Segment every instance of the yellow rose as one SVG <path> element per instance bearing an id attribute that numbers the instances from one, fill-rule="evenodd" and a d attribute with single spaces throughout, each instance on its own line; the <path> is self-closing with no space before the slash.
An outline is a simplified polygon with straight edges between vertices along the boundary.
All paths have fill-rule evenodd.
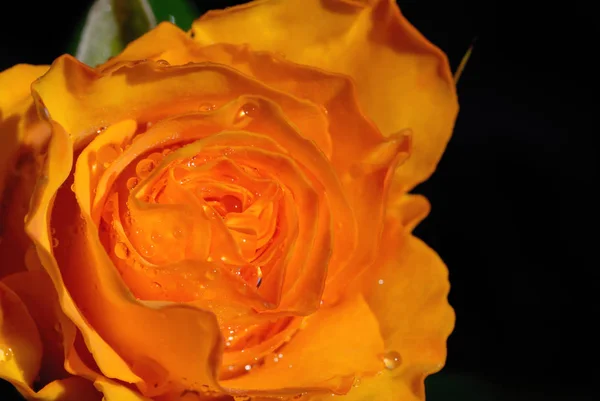
<path id="1" fill-rule="evenodd" d="M 242 6 L 211 12 L 196 21 L 188 34 L 166 22 L 131 44 L 118 56 L 93 69 L 68 56 L 59 57 L 51 67 L 16 66 L 0 74 L 0 189 L 1 193 L 0 374 L 28 398 L 50 400 L 117 400 L 274 399 L 407 400 L 424 399 L 423 378 L 444 366 L 446 339 L 453 327 L 454 314 L 447 302 L 447 270 L 437 255 L 409 232 L 430 210 L 425 198 L 406 193 L 432 173 L 450 136 L 458 107 L 447 59 L 406 21 L 392 0 L 260 0 Z"/>

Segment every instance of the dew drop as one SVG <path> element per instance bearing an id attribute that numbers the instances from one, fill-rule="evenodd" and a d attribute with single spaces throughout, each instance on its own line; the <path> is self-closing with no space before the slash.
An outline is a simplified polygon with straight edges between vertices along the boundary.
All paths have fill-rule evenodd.
<path id="1" fill-rule="evenodd" d="M 73 184 L 71 184 L 70 188 L 73 193 L 77 192 L 76 191 L 74 182 Z"/>
<path id="2" fill-rule="evenodd" d="M 384 280 L 383 279 L 379 279 L 378 282 L 379 286 L 380 285 L 384 284 Z"/>
<path id="3" fill-rule="evenodd" d="M 206 112 L 214 110 L 216 106 L 214 104 L 208 103 L 204 103 L 199 106 L 198 111 L 202 112 Z"/>
<path id="4" fill-rule="evenodd" d="M 150 159 L 146 158 L 148 159 L 143 159 L 137 164 L 136 169 L 136 174 L 142 179 L 147 177 L 152 171 L 156 166 L 156 162 L 154 160 Z"/>
<path id="5" fill-rule="evenodd" d="M 115 245 L 114 250 L 115 255 L 120 259 L 127 259 L 129 256 L 129 249 L 124 243 L 120 242 Z"/>
<path id="6" fill-rule="evenodd" d="M 151 241 L 155 243 L 160 243 L 163 241 L 163 237 L 161 233 L 157 231 L 153 231 L 151 235 Z"/>
<path id="7" fill-rule="evenodd" d="M 59 243 L 59 240 L 56 238 L 52 238 L 52 247 L 54 248 L 58 247 Z"/>
<path id="8" fill-rule="evenodd" d="M 165 156 L 170 155 L 168 154 L 172 153 L 172 150 L 167 148 L 162 151 L 162 155 Z"/>
<path id="9" fill-rule="evenodd" d="M 13 357 L 13 353 L 12 348 L 9 347 L 5 345 L 0 345 L 0 363 L 2 362 L 6 362 L 10 361 Z"/>
<path id="10" fill-rule="evenodd" d="M 151 244 L 147 247 L 142 247 L 142 254 L 145 256 L 143 257 L 149 258 L 153 257 L 155 254 L 155 246 L 152 244 Z"/>
<path id="11" fill-rule="evenodd" d="M 234 122 L 234 123 L 238 123 L 242 121 L 246 118 L 251 118 L 255 116 L 258 109 L 258 105 L 250 103 L 246 103 L 240 108 L 235 117 Z"/>
<path id="12" fill-rule="evenodd" d="M 175 227 L 172 232 L 173 237 L 177 239 L 179 239 L 183 238 L 183 229 L 180 227 Z"/>
<path id="13" fill-rule="evenodd" d="M 393 370 L 400 366 L 402 360 L 401 359 L 401 355 L 396 351 L 390 351 L 386 353 L 382 356 L 382 360 L 386 369 L 391 370 Z"/>
<path id="14" fill-rule="evenodd" d="M 139 182 L 138 178 L 136 177 L 132 177 L 128 179 L 126 183 L 126 186 L 129 191 L 133 190 L 137 185 Z"/>
<path id="15" fill-rule="evenodd" d="M 246 364 L 244 368 L 246 371 L 250 371 L 252 367 L 252 366 L 248 364 L 247 366 Z"/>

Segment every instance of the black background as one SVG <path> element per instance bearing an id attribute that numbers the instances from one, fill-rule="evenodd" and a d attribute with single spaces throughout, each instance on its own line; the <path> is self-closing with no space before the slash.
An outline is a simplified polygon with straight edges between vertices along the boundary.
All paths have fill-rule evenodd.
<path id="1" fill-rule="evenodd" d="M 478 43 L 457 87 L 461 108 L 453 138 L 434 176 L 415 190 L 429 197 L 434 210 L 415 232 L 436 250 L 449 266 L 452 286 L 450 301 L 457 313 L 456 329 L 449 340 L 448 362 L 444 371 L 428 380 L 429 400 L 585 400 L 594 398 L 594 382 L 600 372 L 599 333 L 593 328 L 599 316 L 600 277 L 595 253 L 598 227 L 596 190 L 597 178 L 598 125 L 594 123 L 598 105 L 596 52 L 593 12 L 582 2 L 563 2 L 559 7 L 547 2 L 527 2 L 399 0 L 401 8 L 412 23 L 448 54 L 454 70 L 474 37 Z M 83 17 L 91 1 L 65 3 L 24 1 L 5 5 L 0 26 L 0 71 L 16 63 L 47 64 L 66 50 L 76 25 Z M 241 1 L 196 1 L 199 11 L 241 3 Z"/>

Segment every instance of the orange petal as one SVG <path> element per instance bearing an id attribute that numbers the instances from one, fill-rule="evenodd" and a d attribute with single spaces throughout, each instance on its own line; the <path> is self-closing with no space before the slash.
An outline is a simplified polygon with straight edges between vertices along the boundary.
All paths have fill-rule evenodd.
<path id="1" fill-rule="evenodd" d="M 112 381 L 100 378 L 94 383 L 94 384 L 98 390 L 104 394 L 103 401 L 151 401 L 151 399 L 144 397 L 140 394 L 122 385 Z"/>
<path id="2" fill-rule="evenodd" d="M 14 161 L 15 153 L 24 142 L 35 141 L 35 138 L 28 138 L 33 135 L 26 130 L 31 127 L 37 119 L 35 110 L 31 111 L 33 103 L 30 90 L 31 83 L 48 70 L 48 66 L 35 66 L 22 64 L 13 67 L 0 73 L 0 107 L 0 153 L 0 195 L 3 191 L 5 176 L 8 171 L 9 163 Z"/>
<path id="3" fill-rule="evenodd" d="M 214 386 L 220 346 L 219 330 L 213 314 L 183 305 L 153 305 L 140 303 L 131 296 L 100 243 L 96 229 L 88 214 L 81 214 L 69 182 L 62 185 L 71 169 L 73 149 L 69 137 L 58 124 L 53 123 L 54 130 L 49 150 L 46 174 L 49 179 L 45 186 L 41 186 L 33 201 L 34 206 L 27 224 L 28 233 L 35 240 L 41 260 L 57 288 L 63 309 L 83 333 L 87 345 L 104 375 L 137 384 L 145 394 L 155 395 L 172 387 L 198 388 L 204 384 Z M 54 248 L 50 243 L 48 220 L 55 230 L 54 236 L 60 241 Z M 55 197 L 52 213 L 50 207 Z"/>
<path id="4" fill-rule="evenodd" d="M 249 373 L 238 378 L 222 381 L 221 384 L 233 393 L 256 395 L 266 394 L 275 395 L 286 395 L 311 390 L 344 393 L 351 387 L 355 375 L 372 374 L 382 369 L 382 363 L 379 356 L 383 351 L 383 343 L 379 333 L 377 321 L 362 297 L 359 295 L 350 297 L 337 305 L 321 309 L 306 319 L 305 327 L 296 334 L 287 345 L 267 359 L 262 366 L 250 367 Z"/>
<path id="5" fill-rule="evenodd" d="M 48 149 L 48 155 L 42 176 L 48 179 L 41 179 L 33 195 L 31 210 L 25 222 L 26 231 L 36 245 L 37 252 L 43 266 L 51 278 L 56 289 L 61 307 L 65 314 L 82 332 L 89 348 L 93 350 L 97 362 L 103 373 L 109 377 L 117 377 L 121 380 L 129 382 L 136 382 L 140 380 L 128 367 L 124 362 L 89 325 L 74 302 L 69 291 L 65 288 L 64 281 L 53 254 L 53 240 L 49 223 L 49 212 L 57 191 L 61 186 L 71 171 L 73 150 L 70 139 L 60 125 L 52 122 L 53 133 Z"/>
<path id="6" fill-rule="evenodd" d="M 52 282 L 45 271 L 28 271 L 13 274 L 4 278 L 2 282 L 17 294 L 23 302 L 37 325 L 43 346 L 43 353 L 38 381 L 45 384 L 61 378 L 66 378 L 68 375 L 63 366 L 65 358 L 62 335 L 62 324 L 71 324 L 61 311 Z"/>
<path id="7" fill-rule="evenodd" d="M 401 14 L 393 0 L 356 1 L 348 0 L 291 0 L 285 1 L 261 0 L 220 11 L 210 11 L 192 25 L 194 40 L 205 46 L 217 43 L 250 44 L 253 49 L 280 53 L 292 61 L 351 76 L 355 81 L 362 107 L 386 136 L 407 128 L 414 132 L 414 156 L 399 169 L 401 179 L 407 189 L 426 179 L 434 170 L 450 137 L 458 109 L 454 84 L 446 57 L 440 50 L 425 39 Z"/>
<path id="8" fill-rule="evenodd" d="M 95 389 L 93 384 L 91 381 L 78 377 L 71 377 L 64 379 L 51 382 L 35 394 L 27 395 L 29 399 L 37 401 L 98 401 L 102 400 L 102 394 Z"/>
<path id="9" fill-rule="evenodd" d="M 23 230 L 23 219 L 28 210 L 29 200 L 34 186 L 38 168 L 36 157 L 49 135 L 48 126 L 40 122 L 33 106 L 33 100 L 30 94 L 30 84 L 47 70 L 47 66 L 19 65 L 0 73 L 0 139 L 0 259 L 2 263 L 0 270 L 0 277 L 25 269 L 24 259 L 29 248 L 30 242 Z"/>
<path id="10" fill-rule="evenodd" d="M 169 67 L 159 63 L 146 61 L 128 64 L 117 69 L 103 74 L 81 63 L 67 55 L 57 59 L 47 74 L 32 86 L 36 95 L 42 98 L 51 118 L 60 123 L 71 136 L 76 148 L 99 130 L 120 121 L 131 119 L 136 120 L 139 124 L 156 121 L 173 115 L 214 109 L 242 95 L 254 95 L 263 96 L 273 101 L 283 108 L 288 118 L 301 132 L 320 138 L 327 138 L 327 121 L 323 111 L 313 104 L 268 87 L 226 66 L 212 63 L 192 64 L 184 66 Z"/>
<path id="11" fill-rule="evenodd" d="M 347 394 L 343 395 L 333 396 L 329 394 L 325 395 L 320 395 L 312 397 L 309 401 L 394 401 L 398 400 L 405 401 L 424 401 L 423 393 L 415 394 L 412 385 L 419 386 L 419 381 L 402 380 L 388 371 L 383 371 L 374 376 L 364 377 L 354 382 L 353 388 Z M 422 388 L 422 382 L 423 378 L 420 378 L 420 385 Z"/>
<path id="12" fill-rule="evenodd" d="M 405 383 L 397 387 L 409 386 L 415 397 L 423 398 L 424 387 L 423 381 L 426 376 L 441 369 L 444 364 L 446 356 L 446 341 L 454 326 L 454 313 L 447 300 L 449 288 L 447 268 L 435 252 L 420 240 L 408 233 L 397 215 L 388 216 L 383 238 L 383 245 L 379 258 L 363 278 L 361 285 L 366 286 L 366 299 L 379 322 L 381 333 L 385 343 L 386 352 L 399 358 L 397 362 L 391 361 L 392 377 Z"/>
<path id="13" fill-rule="evenodd" d="M 30 389 L 39 371 L 43 349 L 37 327 L 27 308 L 17 294 L 16 294 L 4 284 L 0 282 L 0 378 L 7 380 L 21 390 L 26 390 Z"/>
<path id="14" fill-rule="evenodd" d="M 96 391 L 91 381 L 78 377 L 68 377 L 62 366 L 64 360 L 63 347 L 61 341 L 61 325 L 72 325 L 71 321 L 66 321 L 59 308 L 52 282 L 43 271 L 17 273 L 3 279 L 0 283 L 1 310 L 2 316 L 0 327 L 2 333 L 0 337 L 1 351 L 0 376 L 12 382 L 27 399 L 41 401 L 92 401 L 101 399 L 101 394 Z M 32 377 L 36 377 L 36 382 L 45 384 L 38 392 L 32 389 Z M 36 338 L 38 331 L 41 337 L 41 345 Z M 41 367 L 36 375 L 36 366 Z M 14 335 L 18 335 L 18 341 L 15 341 Z M 34 333 L 33 328 L 37 323 L 37 328 Z M 40 360 L 38 352 L 43 354 Z"/>

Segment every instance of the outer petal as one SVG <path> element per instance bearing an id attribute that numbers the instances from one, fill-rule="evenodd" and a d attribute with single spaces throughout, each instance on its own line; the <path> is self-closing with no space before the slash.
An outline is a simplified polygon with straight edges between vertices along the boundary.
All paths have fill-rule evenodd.
<path id="1" fill-rule="evenodd" d="M 397 352 L 400 356 L 398 367 L 382 377 L 376 377 L 376 384 L 365 380 L 365 388 L 349 394 L 371 394 L 363 398 L 348 398 L 352 400 L 386 399 L 383 394 L 391 395 L 402 394 L 410 390 L 414 399 L 424 399 L 424 377 L 441 369 L 446 359 L 446 340 L 454 326 L 454 313 L 447 301 L 449 286 L 447 269 L 437 254 L 421 241 L 409 233 L 409 229 L 417 219 L 421 218 L 428 205 L 419 197 L 402 199 L 400 208 L 392 211 L 387 220 L 383 240 L 384 246 L 379 258 L 368 273 L 368 277 L 363 279 L 366 283 L 366 299 L 379 322 L 381 332 L 385 342 L 386 352 Z"/>
<path id="2" fill-rule="evenodd" d="M 195 40 L 204 45 L 223 42 L 237 44 L 249 43 L 254 49 L 282 53 L 290 60 L 349 75 L 355 80 L 362 106 L 386 136 L 407 128 L 414 132 L 414 156 L 399 169 L 400 177 L 406 188 L 410 188 L 427 178 L 434 170 L 450 137 L 458 108 L 454 84 L 445 55 L 421 35 L 402 15 L 393 0 L 260 0 L 221 11 L 210 11 L 193 24 L 192 31 Z"/>
<path id="3" fill-rule="evenodd" d="M 350 390 L 355 374 L 373 374 L 381 369 L 382 363 L 379 357 L 383 350 L 383 344 L 378 332 L 377 322 L 361 296 L 354 295 L 338 305 L 331 307 L 323 308 L 307 319 L 305 326 L 293 339 L 272 358 L 268 358 L 264 365 L 252 369 L 249 374 L 222 382 L 222 386 L 233 389 L 240 389 L 241 394 L 259 394 L 272 395 L 306 391 L 308 389 L 343 394 Z M 327 361 L 319 366 L 317 361 Z"/>
<path id="4" fill-rule="evenodd" d="M 322 137 L 327 137 L 327 120 L 323 112 L 313 104 L 268 87 L 224 65 L 207 63 L 168 67 L 161 63 L 144 61 L 128 64 L 107 73 L 101 73 L 84 65 L 70 56 L 63 56 L 56 60 L 48 73 L 41 79 L 34 83 L 33 88 L 53 120 L 57 121 L 69 134 L 77 149 L 79 144 L 109 125 L 127 119 L 135 119 L 138 124 L 157 121 L 169 116 L 206 109 L 214 109 L 242 95 L 257 95 L 266 97 L 280 105 L 290 120 L 301 132 Z"/>
<path id="5" fill-rule="evenodd" d="M 30 243 L 23 230 L 23 218 L 27 212 L 29 201 L 34 184 L 37 169 L 36 156 L 50 134 L 47 125 L 41 124 L 33 105 L 33 100 L 30 94 L 30 84 L 47 70 L 47 66 L 18 65 L 0 73 L 0 259 L 2 263 L 0 270 L 0 277 L 21 270 L 25 269 L 24 259 Z"/>
<path id="6" fill-rule="evenodd" d="M 103 401 L 152 401 L 148 398 L 144 397 L 130 389 L 114 382 L 102 379 L 98 379 L 95 383 L 96 388 L 104 394 Z"/>
<path id="7" fill-rule="evenodd" d="M 49 182 L 41 181 L 34 197 L 33 209 L 27 222 L 27 231 L 34 240 L 43 265 L 50 275 L 59 293 L 62 308 L 83 333 L 86 343 L 103 374 L 109 377 L 136 384 L 147 394 L 156 394 L 172 387 L 196 388 L 203 384 L 210 384 L 216 374 L 217 356 L 215 351 L 219 349 L 218 327 L 213 314 L 185 306 L 147 307 L 135 300 L 125 287 L 99 242 L 98 235 L 88 215 L 81 215 L 70 189 L 70 182 L 59 191 L 71 169 L 73 150 L 70 139 L 62 127 L 53 122 L 53 135 L 50 143 L 45 174 Z M 52 219 L 57 220 L 55 236 L 62 240 L 56 248 L 51 245 L 48 225 Z M 155 352 L 158 346 L 162 352 Z M 54 208 L 51 216 L 51 204 Z"/>
<path id="8" fill-rule="evenodd" d="M 17 65 L 0 73 L 0 170 L 0 195 L 3 191 L 6 177 L 9 169 L 9 164 L 14 161 L 15 154 L 21 145 L 29 139 L 27 129 L 37 120 L 35 110 L 32 109 L 33 101 L 30 95 L 30 86 L 33 81 L 47 71 L 48 66 Z"/>
<path id="9" fill-rule="evenodd" d="M 102 395 L 96 390 L 91 382 L 85 379 L 78 377 L 71 377 L 64 379 L 51 382 L 42 389 L 33 395 L 28 395 L 29 399 L 40 401 L 99 401 L 102 399 Z"/>
<path id="10" fill-rule="evenodd" d="M 15 293 L 20 299 L 35 323 L 43 346 L 39 370 L 37 374 L 36 385 L 44 386 L 37 392 L 29 385 L 16 381 L 14 377 L 5 377 L 13 382 L 25 397 L 34 400 L 62 401 L 99 400 L 101 395 L 94 389 L 92 382 L 78 377 L 70 377 L 63 368 L 65 357 L 62 337 L 72 328 L 72 324 L 61 312 L 51 280 L 44 271 L 31 271 L 17 273 L 4 278 L 0 286 L 5 286 Z M 3 333 L 9 333 L 11 325 L 16 322 L 13 318 L 12 322 L 6 321 L 1 325 Z M 29 351 L 36 350 L 35 342 L 26 342 L 26 346 Z M 24 335 L 23 339 L 27 341 L 28 337 Z M 10 355 L 5 349 L 5 355 Z M 28 316 L 24 314 L 21 319 Z M 18 365 L 23 369 L 23 365 Z"/>
<path id="11" fill-rule="evenodd" d="M 52 254 L 53 242 L 49 225 L 49 210 L 54 201 L 57 189 L 63 184 L 71 169 L 73 149 L 68 137 L 62 128 L 53 122 L 53 135 L 49 145 L 47 160 L 41 177 L 32 198 L 32 207 L 25 222 L 26 231 L 35 243 L 38 255 L 42 263 L 52 280 L 58 294 L 58 298 L 62 309 L 65 313 L 83 333 L 88 346 L 94 350 L 99 366 L 114 375 L 125 381 L 134 382 L 140 380 L 114 352 L 95 331 L 91 330 L 75 304 L 70 294 L 66 289 L 55 259 Z"/>
<path id="12" fill-rule="evenodd" d="M 4 284 L 0 282 L 0 345 L 0 377 L 9 381 L 22 391 L 30 389 L 39 370 L 43 348 L 36 325 L 26 307 L 18 296 Z"/>
<path id="13" fill-rule="evenodd" d="M 69 376 L 63 367 L 65 357 L 63 348 L 61 323 L 68 324 L 60 308 L 52 282 L 44 271 L 27 271 L 13 274 L 3 279 L 2 282 L 17 294 L 27 308 L 37 326 L 43 346 L 43 353 L 39 375 L 39 381 L 44 384 Z"/>

